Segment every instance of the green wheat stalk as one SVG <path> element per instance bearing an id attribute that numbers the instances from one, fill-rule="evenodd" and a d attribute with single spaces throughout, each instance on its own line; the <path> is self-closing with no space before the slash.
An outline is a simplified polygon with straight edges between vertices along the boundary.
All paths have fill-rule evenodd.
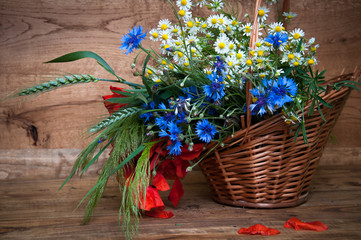
<path id="1" fill-rule="evenodd" d="M 40 93 L 47 91 L 53 90 L 57 88 L 71 84 L 97 82 L 100 80 L 94 77 L 95 76 L 82 74 L 80 75 L 64 76 L 60 78 L 56 78 L 55 80 L 48 81 L 32 87 L 21 90 L 17 95 L 18 96 L 25 96 Z"/>
<path id="2" fill-rule="evenodd" d="M 136 107 L 131 107 L 129 108 L 124 108 L 114 113 L 110 116 L 89 129 L 90 132 L 92 133 L 97 132 L 109 126 L 115 122 L 117 122 L 129 117 L 141 111 L 141 109 Z"/>

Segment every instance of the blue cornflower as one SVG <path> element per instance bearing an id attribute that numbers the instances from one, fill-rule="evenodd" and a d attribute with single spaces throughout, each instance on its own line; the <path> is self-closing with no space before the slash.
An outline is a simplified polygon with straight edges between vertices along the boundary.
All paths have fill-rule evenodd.
<path id="1" fill-rule="evenodd" d="M 215 126 L 211 124 L 208 120 L 204 119 L 201 119 L 203 120 L 197 122 L 196 128 L 196 132 L 197 134 L 200 139 L 201 140 L 208 143 L 212 140 L 215 134 L 219 132 L 215 129 Z"/>
<path id="2" fill-rule="evenodd" d="M 268 91 L 268 89 L 259 89 L 255 88 L 250 90 L 250 91 L 253 96 L 253 101 L 254 103 L 249 105 L 250 110 L 255 113 L 259 114 L 261 116 L 268 111 L 273 112 L 274 110 L 274 94 L 272 91 Z"/>
<path id="3" fill-rule="evenodd" d="M 170 149 L 170 154 L 175 155 L 179 155 L 181 152 L 181 148 L 182 144 L 179 138 L 179 136 L 182 132 L 181 128 L 178 127 L 176 123 L 172 122 L 170 122 L 167 127 L 168 127 L 167 130 L 169 131 L 163 130 L 159 133 L 160 138 L 161 137 L 169 137 L 170 141 L 171 139 L 171 143 L 167 148 L 169 151 Z"/>
<path id="4" fill-rule="evenodd" d="M 214 71 L 216 74 L 225 75 L 226 65 L 223 61 L 218 55 L 217 58 L 216 56 L 217 60 L 214 64 L 213 67 L 214 65 Z"/>
<path id="5" fill-rule="evenodd" d="M 278 107 L 282 107 L 285 103 L 293 101 L 292 97 L 294 97 L 297 93 L 297 86 L 293 79 L 284 77 L 280 77 L 274 83 L 272 90 L 274 92 L 275 98 L 275 103 Z"/>
<path id="6" fill-rule="evenodd" d="M 277 33 L 273 35 L 271 34 L 268 35 L 264 40 L 269 43 L 273 45 L 274 48 L 278 48 L 281 44 L 287 41 L 288 37 L 289 36 L 285 33 L 283 33 L 277 32 Z"/>
<path id="7" fill-rule="evenodd" d="M 144 122 L 148 122 L 149 121 L 152 116 L 153 118 L 153 112 L 147 112 L 142 114 L 141 113 L 140 118 L 145 118 Z M 145 109 L 153 109 L 155 108 L 155 104 L 153 101 L 148 104 L 145 104 L 144 102 L 143 107 Z"/>
<path id="8" fill-rule="evenodd" d="M 161 130 L 166 130 L 168 123 L 172 122 L 175 118 L 175 116 L 173 112 L 164 112 L 164 116 L 159 117 L 155 119 L 155 123 L 158 125 Z M 160 109 L 167 109 L 167 108 L 164 103 L 160 103 L 158 107 Z"/>
<path id="9" fill-rule="evenodd" d="M 129 53 L 133 52 L 134 49 L 138 49 L 137 48 L 142 40 L 145 38 L 147 32 L 143 33 L 143 28 L 140 26 L 136 26 L 132 28 L 134 29 L 129 30 L 129 33 L 124 35 L 123 36 L 121 40 L 122 40 L 122 43 L 120 47 L 119 48 L 124 51 L 126 51 L 125 54 L 127 55 Z"/>
<path id="10" fill-rule="evenodd" d="M 212 73 L 214 74 L 210 74 L 206 77 L 212 81 L 210 85 L 207 85 L 203 86 L 203 92 L 206 96 L 210 98 L 214 101 L 218 101 L 222 99 L 222 98 L 225 94 L 224 89 L 224 84 L 220 83 L 224 80 L 220 77 L 218 77 L 216 73 Z"/>

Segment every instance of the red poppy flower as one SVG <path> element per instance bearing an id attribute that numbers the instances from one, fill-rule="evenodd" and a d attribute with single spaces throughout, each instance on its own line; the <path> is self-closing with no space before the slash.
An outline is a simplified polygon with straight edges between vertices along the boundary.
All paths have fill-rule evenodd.
<path id="1" fill-rule="evenodd" d="M 108 110 L 110 114 L 111 114 L 115 112 L 121 108 L 127 105 L 127 104 L 116 103 L 112 103 L 105 100 L 112 98 L 118 98 L 127 97 L 127 96 L 120 94 L 114 91 L 126 92 L 122 89 L 124 88 L 121 88 L 110 86 L 110 90 L 114 93 L 111 95 L 107 95 L 103 96 L 103 98 L 105 106 Z"/>
<path id="2" fill-rule="evenodd" d="M 182 196 L 183 196 L 184 192 L 181 181 L 180 182 L 179 178 L 174 181 L 176 182 L 174 182 L 168 198 L 172 203 L 176 208 L 178 204 L 178 203 Z"/>
<path id="3" fill-rule="evenodd" d="M 242 228 L 237 232 L 240 234 L 258 235 L 262 235 L 266 236 L 267 235 L 275 235 L 280 233 L 280 231 L 276 229 L 270 228 L 267 227 L 261 224 L 256 224 L 248 228 Z"/>
<path id="4" fill-rule="evenodd" d="M 170 218 L 174 216 L 174 214 L 170 211 L 164 211 L 164 206 L 162 207 L 155 208 L 149 211 L 147 211 L 146 210 L 145 215 L 152 217 L 159 218 Z"/>
<path id="5" fill-rule="evenodd" d="M 287 221 L 284 225 L 285 228 L 292 228 L 296 230 L 305 230 L 320 231 L 324 231 L 328 229 L 328 226 L 323 223 L 319 221 L 309 222 L 304 222 L 297 218 L 295 217 L 293 217 Z"/>

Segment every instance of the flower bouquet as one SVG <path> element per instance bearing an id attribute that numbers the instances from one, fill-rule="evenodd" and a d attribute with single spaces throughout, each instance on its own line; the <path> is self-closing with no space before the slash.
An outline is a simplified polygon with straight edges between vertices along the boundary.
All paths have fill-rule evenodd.
<path id="1" fill-rule="evenodd" d="M 140 26 L 136 26 L 123 36 L 120 48 L 127 55 L 139 49 L 131 68 L 139 64 L 138 55 L 145 54 L 141 70 L 133 73 L 141 78 L 142 84 L 129 82 L 117 75 L 111 67 L 96 53 L 84 51 L 67 54 L 48 62 L 67 62 L 89 57 L 94 59 L 116 79 L 103 79 L 88 75 L 65 76 L 21 91 L 18 95 L 22 96 L 46 91 L 70 84 L 103 81 L 110 81 L 126 87 L 110 86 L 112 94 L 102 97 L 110 116 L 89 129 L 94 138 L 78 157 L 71 173 L 62 186 L 78 171 L 83 174 L 108 147 L 112 149 L 95 185 L 80 203 L 89 198 L 84 222 L 88 221 L 100 199 L 110 176 L 115 176 L 121 192 L 120 216 L 123 220 L 123 226 L 128 238 L 135 232 L 139 217 L 143 213 L 149 216 L 164 218 L 173 217 L 172 213 L 166 210 L 158 191 L 169 191 L 169 201 L 176 207 L 183 194 L 181 179 L 199 163 L 213 189 L 215 200 L 227 204 L 256 207 L 276 207 L 289 206 L 300 203 L 299 197 L 305 195 L 316 163 L 319 158 L 328 135 L 350 90 L 358 84 L 350 74 L 330 82 L 324 80 L 324 73 L 313 69 L 317 62 L 315 56 L 318 46 L 314 38 L 306 39 L 304 31 L 298 28 L 288 32 L 283 25 L 297 15 L 291 12 L 281 14 L 280 21 L 267 24 L 267 17 L 271 10 L 257 1 L 253 20 L 248 14 L 241 17 L 232 5 L 221 0 L 201 0 L 196 3 L 190 0 L 175 0 L 176 5 L 169 1 L 177 21 L 171 22 L 167 19 L 160 20 L 158 26 L 147 32 Z M 142 44 L 146 37 L 159 43 L 160 48 L 156 50 L 144 48 Z M 210 10 L 210 16 L 193 16 L 192 9 L 205 6 Z M 292 188 L 296 188 L 298 192 L 290 193 Z M 167 180 L 173 181 L 171 188 Z M 302 179 L 301 183 L 296 182 L 297 178 Z"/>

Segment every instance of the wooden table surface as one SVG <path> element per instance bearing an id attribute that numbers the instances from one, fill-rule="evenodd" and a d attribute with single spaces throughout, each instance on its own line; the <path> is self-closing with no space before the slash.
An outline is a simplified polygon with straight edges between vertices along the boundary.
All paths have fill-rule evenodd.
<path id="1" fill-rule="evenodd" d="M 239 208 L 221 205 L 211 201 L 209 188 L 200 172 L 196 171 L 190 173 L 184 181 L 185 194 L 177 208 L 172 207 L 166 200 L 167 209 L 172 211 L 175 216 L 170 219 L 158 219 L 145 216 L 140 220 L 138 239 L 305 239 L 361 239 L 361 166 L 320 166 L 313 182 L 310 201 L 300 206 L 292 208 L 267 210 Z M 111 180 L 102 200 L 98 206 L 92 220 L 86 225 L 80 225 L 84 211 L 84 207 L 75 210 L 78 203 L 93 185 L 97 178 L 91 177 L 78 178 L 74 177 L 61 191 L 56 191 L 64 179 L 30 180 L 18 180 L 0 181 L 0 239 L 123 239 L 121 230 L 118 224 L 119 192 L 115 183 Z M 330 228 L 325 232 L 299 231 L 283 228 L 284 222 L 294 216 L 304 221 L 322 221 Z M 259 223 L 282 231 L 279 235 L 271 236 L 250 236 L 240 235 L 236 232 L 242 227 L 247 227 Z"/>

